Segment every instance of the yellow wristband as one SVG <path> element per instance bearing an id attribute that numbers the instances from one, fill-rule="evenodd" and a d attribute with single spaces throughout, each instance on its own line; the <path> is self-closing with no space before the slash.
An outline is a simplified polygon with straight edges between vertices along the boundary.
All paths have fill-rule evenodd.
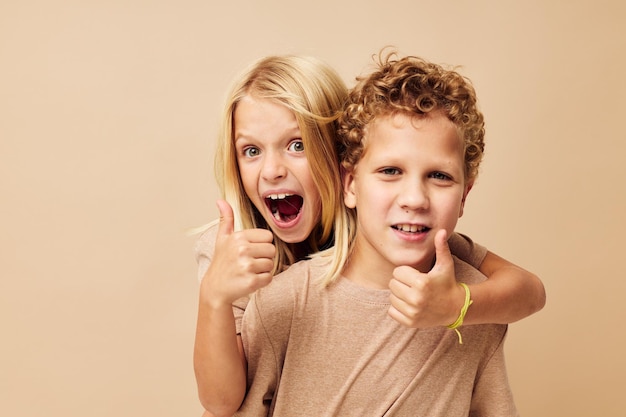
<path id="1" fill-rule="evenodd" d="M 459 315 L 459 316 L 455 322 L 447 326 L 449 329 L 454 330 L 457 334 L 459 338 L 459 344 L 462 344 L 462 337 L 460 332 L 458 329 L 463 323 L 466 314 L 469 307 L 473 302 L 470 298 L 471 296 L 469 287 L 464 283 L 458 283 L 465 291 L 465 299 L 464 304 Z"/>

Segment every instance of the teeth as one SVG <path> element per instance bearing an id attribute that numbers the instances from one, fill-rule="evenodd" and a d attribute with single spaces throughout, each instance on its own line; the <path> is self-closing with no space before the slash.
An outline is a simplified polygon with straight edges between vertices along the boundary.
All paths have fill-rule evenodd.
<path id="1" fill-rule="evenodd" d="M 271 194 L 266 197 L 272 200 L 284 199 L 288 196 L 293 195 L 291 194 L 284 194 L 280 193 L 282 194 Z"/>
<path id="2" fill-rule="evenodd" d="M 426 228 L 422 226 L 421 227 L 416 225 L 406 224 L 402 224 L 396 226 L 397 229 L 402 231 L 405 232 L 409 232 L 414 233 L 420 231 L 424 231 Z"/>

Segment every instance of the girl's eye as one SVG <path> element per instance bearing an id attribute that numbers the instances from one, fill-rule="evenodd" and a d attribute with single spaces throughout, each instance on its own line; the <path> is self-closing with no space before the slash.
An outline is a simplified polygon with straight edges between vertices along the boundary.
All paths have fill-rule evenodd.
<path id="1" fill-rule="evenodd" d="M 293 140 L 289 145 L 288 150 L 292 152 L 296 152 L 301 153 L 299 152 L 304 152 L 304 145 L 302 140 Z"/>
<path id="2" fill-rule="evenodd" d="M 242 153 L 245 157 L 252 158 L 257 156 L 260 154 L 260 150 L 258 148 L 254 147 L 251 146 L 243 149 Z"/>
<path id="3" fill-rule="evenodd" d="M 449 176 L 443 173 L 439 172 L 434 172 L 430 174 L 430 177 L 439 180 L 449 180 L 450 178 Z"/>

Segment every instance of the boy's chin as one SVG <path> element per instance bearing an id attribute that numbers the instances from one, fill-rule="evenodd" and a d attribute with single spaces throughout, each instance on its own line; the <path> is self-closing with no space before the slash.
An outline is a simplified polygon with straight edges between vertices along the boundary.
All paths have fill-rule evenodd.
<path id="1" fill-rule="evenodd" d="M 408 256 L 404 257 L 396 257 L 391 261 L 396 267 L 403 266 L 408 266 L 417 270 L 421 272 L 425 273 L 429 272 L 432 268 L 433 264 L 433 259 L 431 256 L 427 257 L 421 257 L 417 258 L 414 256 Z"/>

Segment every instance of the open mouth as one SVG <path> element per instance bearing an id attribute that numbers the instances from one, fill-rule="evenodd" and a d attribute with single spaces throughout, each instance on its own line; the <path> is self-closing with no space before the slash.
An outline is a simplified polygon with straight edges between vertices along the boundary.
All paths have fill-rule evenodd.
<path id="1" fill-rule="evenodd" d="M 392 226 L 395 230 L 401 231 L 407 233 L 423 233 L 427 232 L 431 229 L 430 228 L 425 226 L 410 224 L 401 224 Z"/>
<path id="2" fill-rule="evenodd" d="M 275 219 L 281 222 L 287 222 L 296 218 L 298 215 L 303 205 L 303 199 L 300 195 L 278 194 L 273 194 L 265 197 L 265 203 Z"/>

